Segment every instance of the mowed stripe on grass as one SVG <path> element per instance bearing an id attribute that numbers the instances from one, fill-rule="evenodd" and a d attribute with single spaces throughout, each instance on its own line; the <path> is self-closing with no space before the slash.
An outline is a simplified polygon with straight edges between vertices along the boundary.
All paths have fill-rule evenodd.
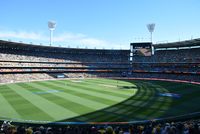
<path id="1" fill-rule="evenodd" d="M 11 109 L 14 115 L 19 113 L 18 118 L 30 119 L 27 117 L 32 116 L 31 118 L 37 120 L 48 119 L 54 121 L 58 120 L 73 121 L 128 121 L 148 119 L 152 119 L 162 117 L 175 116 L 191 112 L 199 111 L 200 107 L 197 103 L 199 99 L 200 91 L 199 93 L 200 86 L 195 85 L 172 83 L 168 83 L 156 81 L 137 81 L 102 79 L 84 79 L 77 82 L 74 80 L 45 81 L 29 83 L 23 83 L 9 85 L 0 86 L 0 101 L 3 102 L 3 106 L 10 106 L 4 109 Z M 58 118 L 48 113 L 51 109 L 47 109 L 43 106 L 45 102 L 46 106 L 50 103 L 54 110 L 58 107 L 62 109 L 66 112 L 59 118 Z M 159 93 L 168 93 L 168 92 L 180 94 L 182 96 L 178 99 L 170 97 L 159 96 Z M 65 116 L 69 112 L 76 113 L 72 116 Z M 41 100 L 36 103 L 31 101 L 38 98 Z M 102 106 L 102 108 L 98 109 L 97 105 Z M 42 105 L 36 106 L 42 101 Z M 5 110 L 0 110 L 0 112 L 5 112 Z M 54 105 L 58 106 L 54 107 Z"/>
<path id="2" fill-rule="evenodd" d="M 103 85 L 98 85 L 97 83 L 93 82 L 93 79 L 86 79 L 77 84 L 74 82 L 70 82 L 72 81 L 68 80 L 52 81 L 52 84 L 55 83 L 59 85 L 60 86 L 64 86 L 68 88 L 66 89 L 72 89 L 70 88 L 78 89 L 78 92 L 84 93 L 87 94 L 87 93 L 92 95 L 93 96 L 97 97 L 101 97 L 108 100 L 116 101 L 123 100 L 128 97 L 132 96 L 137 93 L 137 88 L 126 89 L 122 89 L 119 87 L 106 87 Z M 134 87 L 133 83 L 131 87 Z M 110 85 L 111 86 L 112 86 L 111 82 Z M 108 83 L 107 85 L 109 85 Z"/>
<path id="3" fill-rule="evenodd" d="M 63 92 L 59 92 L 54 95 L 61 97 L 62 98 L 67 98 L 74 102 L 78 103 L 82 105 L 86 105 L 86 106 L 91 108 L 96 109 L 99 107 L 103 107 L 108 106 L 108 105 L 98 102 L 92 101 L 86 98 L 84 98 L 68 93 Z M 54 88 L 50 88 L 45 86 L 40 85 L 36 83 L 32 86 L 36 86 L 34 87 L 39 88 L 44 91 L 52 90 L 56 90 Z"/>
<path id="4" fill-rule="evenodd" d="M 40 92 L 44 91 L 44 94 L 37 94 L 44 98 L 50 101 L 51 101 L 56 104 L 66 108 L 67 109 L 75 113 L 80 114 L 84 113 L 85 112 L 89 112 L 94 110 L 96 109 L 88 107 L 85 103 L 84 105 L 80 104 L 76 101 L 72 101 L 71 98 L 67 97 L 64 93 L 65 92 L 55 93 L 48 93 L 49 89 L 50 91 L 51 89 L 44 86 L 41 86 L 35 83 L 29 83 L 27 84 L 28 83 L 24 84 L 28 86 L 32 88 L 30 89 L 28 89 L 34 93 L 35 91 L 36 90 Z"/>
<path id="5" fill-rule="evenodd" d="M 1 113 L 5 113 L 3 115 L 1 114 L 0 117 L 1 119 L 1 117 L 6 118 L 8 117 L 13 118 L 21 118 L 21 117 L 18 113 L 7 100 L 1 93 L 0 96 L 0 100 L 1 104 L 0 113 Z"/>
<path id="6" fill-rule="evenodd" d="M 43 86 L 47 85 L 53 87 L 54 89 L 58 89 L 65 93 L 75 95 L 80 97 L 90 99 L 88 100 L 99 102 L 99 101 L 104 104 L 109 105 L 111 105 L 118 102 L 119 101 L 114 101 L 110 99 L 101 98 L 101 97 L 85 93 L 86 92 L 81 92 L 80 89 L 75 88 L 72 86 L 73 87 L 69 86 L 65 87 L 62 86 L 61 87 L 59 83 L 55 84 L 53 84 L 53 82 L 50 84 L 42 82 L 43 83 L 37 83 L 43 85 Z"/>
<path id="7" fill-rule="evenodd" d="M 29 102 L 30 103 L 37 107 L 41 110 L 46 114 L 53 118 L 55 120 L 59 120 L 64 118 L 62 117 L 67 117 L 65 118 L 71 117 L 79 115 L 75 113 L 70 111 L 69 110 L 62 107 L 58 105 L 57 105 L 54 103 L 45 99 L 38 95 L 34 94 L 28 90 L 25 89 L 17 84 L 11 84 L 7 86 L 9 87 L 9 88 L 14 91 Z M 43 115 L 42 113 L 41 118 Z"/>
<path id="8" fill-rule="evenodd" d="M 109 92 L 104 92 L 105 88 L 98 86 L 96 89 L 95 84 L 97 83 L 85 84 L 81 85 L 80 82 L 77 87 L 73 81 L 69 86 L 63 86 L 63 81 L 43 81 L 41 82 L 22 83 L 10 84 L 6 85 L 7 89 L 12 95 L 7 93 L 4 97 L 1 97 L 2 101 L 5 97 L 8 103 L 4 102 L 4 106 L 10 104 L 10 108 L 17 112 L 15 114 L 9 113 L 14 116 L 5 115 L 11 118 L 15 117 L 20 119 L 31 120 L 43 120 L 56 121 L 71 118 L 99 110 L 106 108 L 110 106 L 118 103 L 130 97 L 134 92 L 130 92 L 113 89 L 108 91 Z M 59 91 L 57 92 L 50 92 L 52 91 Z M 112 95 L 112 90 L 114 91 Z M 71 81 L 66 81 L 69 82 Z M 1 111 L 4 112 L 6 111 Z"/>
<path id="9" fill-rule="evenodd" d="M 5 100 L 6 99 L 9 104 L 10 105 L 6 105 L 2 108 L 8 109 L 6 107 L 12 106 L 12 107 L 20 116 L 21 117 L 17 118 L 17 115 L 15 118 L 24 120 L 53 120 L 53 118 L 41 110 L 36 106 L 31 103 L 20 95 L 16 93 L 16 92 L 12 90 L 6 85 L 4 88 L 5 91 L 0 93 L 4 96 Z M 5 112 L 7 113 L 1 113 L 2 116 L 5 116 L 6 114 L 8 119 L 13 117 L 12 113 L 11 115 L 7 115 L 9 112 Z M 3 105 L 3 102 L 1 102 L 1 105 Z M 40 116 L 43 115 L 42 117 Z"/>
<path id="10" fill-rule="evenodd" d="M 55 84 L 52 80 L 51 82 L 40 82 L 35 84 L 37 84 L 36 86 L 41 89 L 52 90 L 58 89 L 63 91 L 59 93 L 55 93 L 61 97 L 65 98 L 69 98 L 70 100 L 85 106 L 88 107 L 92 108 L 96 110 L 99 109 L 104 108 L 112 104 L 114 104 L 122 100 L 127 99 L 125 98 L 116 98 L 118 99 L 117 101 L 114 95 L 109 95 L 109 96 L 105 94 L 98 94 L 98 92 L 97 92 L 98 95 L 95 94 L 96 92 L 91 91 L 91 94 L 89 90 L 84 90 L 81 88 L 75 88 L 72 86 L 66 86 L 63 88 L 60 83 Z M 110 102 L 110 104 L 107 103 Z M 87 92 L 84 92 L 85 91 Z"/>
<path id="11" fill-rule="evenodd" d="M 85 87 L 91 87 L 88 89 L 93 90 L 97 92 L 115 95 L 116 96 L 123 97 L 130 96 L 130 94 L 134 94 L 134 91 L 138 91 L 133 89 L 137 89 L 135 85 L 126 84 L 126 86 L 129 86 L 134 87 L 136 88 L 132 88 L 128 90 L 120 89 L 119 85 L 115 85 L 113 82 L 105 83 L 102 82 L 101 79 L 98 81 L 91 79 L 89 80 L 85 80 L 79 84 L 74 83 L 69 81 L 70 80 L 54 81 L 57 82 L 61 82 L 64 84 L 62 85 L 66 84 L 65 86 L 69 86 L 71 85 L 78 88 L 82 86 Z"/>
<path id="12" fill-rule="evenodd" d="M 137 94 L 134 96 L 133 96 L 127 100 L 114 106 L 98 111 L 91 114 L 86 115 L 75 118 L 70 119 L 67 121 L 74 121 L 72 120 L 81 121 L 101 121 L 128 121 L 146 119 L 150 119 L 153 117 L 157 117 L 162 115 L 164 111 L 168 109 L 166 103 L 168 104 L 171 102 L 160 101 L 158 100 L 157 102 L 157 95 L 156 97 L 157 88 L 153 87 L 150 85 L 146 85 L 140 82 L 141 83 L 137 83 L 138 89 L 139 87 Z M 165 90 L 163 89 L 158 89 L 161 90 Z"/>
<path id="13" fill-rule="evenodd" d="M 85 86 L 81 84 L 77 85 L 71 84 L 67 84 L 69 85 L 66 85 L 67 90 L 77 91 L 77 92 L 86 94 L 96 97 L 100 97 L 102 99 L 107 99 L 108 101 L 110 100 L 116 102 L 118 102 L 127 98 L 128 97 L 132 96 L 133 94 L 133 92 L 131 92 L 127 95 L 124 95 L 122 91 L 122 93 L 115 93 L 115 92 L 113 93 L 109 92 L 111 94 L 109 94 L 106 92 L 100 90 L 103 90 L 103 87 L 99 87 L 95 85 L 89 85 Z M 55 83 L 57 87 L 61 88 L 61 84 L 57 84 Z M 124 96 L 119 96 L 119 95 L 123 95 Z M 50 84 L 54 84 L 53 82 Z M 62 82 L 64 82 L 63 80 Z"/>

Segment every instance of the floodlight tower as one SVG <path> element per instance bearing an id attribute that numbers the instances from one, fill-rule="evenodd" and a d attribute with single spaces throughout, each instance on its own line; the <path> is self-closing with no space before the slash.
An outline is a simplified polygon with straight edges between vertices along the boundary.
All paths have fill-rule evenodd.
<path id="1" fill-rule="evenodd" d="M 152 44 L 151 47 L 152 55 L 154 55 L 154 47 L 152 41 L 152 34 L 155 28 L 155 24 L 153 23 L 149 24 L 147 24 L 148 31 L 150 32 L 150 37 L 151 35 L 150 39 Z"/>
<path id="2" fill-rule="evenodd" d="M 153 33 L 155 28 L 155 24 L 153 23 L 151 24 L 147 24 L 148 31 L 149 31 L 151 35 L 150 40 L 151 38 L 151 43 L 152 41 L 152 33 Z"/>
<path id="3" fill-rule="evenodd" d="M 54 31 L 56 26 L 56 22 L 54 21 L 49 21 L 48 23 L 48 27 L 50 31 L 50 47 L 52 45 L 53 35 L 53 31 Z"/>

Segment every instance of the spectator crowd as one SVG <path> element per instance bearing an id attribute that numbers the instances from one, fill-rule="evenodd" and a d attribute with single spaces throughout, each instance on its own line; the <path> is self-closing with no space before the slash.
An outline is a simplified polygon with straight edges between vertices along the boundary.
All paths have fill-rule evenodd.
<path id="1" fill-rule="evenodd" d="M 109 125 L 104 124 L 106 125 L 101 124 L 101 125 L 96 124 L 90 125 L 66 125 L 48 125 L 43 126 L 41 125 L 12 125 L 12 121 L 11 123 L 8 121 L 4 121 L 2 124 L 0 133 L 3 134 L 199 134 L 200 132 L 200 120 L 189 120 L 190 121 L 169 122 L 171 123 L 165 122 L 160 122 L 162 123 L 156 122 L 150 122 L 143 124 L 139 124 Z"/>

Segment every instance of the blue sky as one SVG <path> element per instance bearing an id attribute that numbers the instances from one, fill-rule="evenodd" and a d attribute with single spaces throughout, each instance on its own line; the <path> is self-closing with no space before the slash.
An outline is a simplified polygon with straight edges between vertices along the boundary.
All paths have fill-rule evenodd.
<path id="1" fill-rule="evenodd" d="M 193 38 L 200 38 L 200 19 L 199 15 L 200 11 L 200 0 L 1 0 L 0 3 L 1 6 L 0 11 L 0 39 L 16 41 L 22 41 L 28 43 L 33 42 L 33 44 L 38 44 L 49 45 L 49 31 L 47 26 L 48 20 L 54 20 L 57 24 L 54 33 L 54 46 L 73 47 L 86 48 L 129 48 L 129 43 L 132 42 L 150 41 L 150 35 L 146 26 L 149 23 L 156 23 L 155 30 L 153 34 L 153 43 L 164 42 L 170 42 L 182 40 L 187 40 Z"/>

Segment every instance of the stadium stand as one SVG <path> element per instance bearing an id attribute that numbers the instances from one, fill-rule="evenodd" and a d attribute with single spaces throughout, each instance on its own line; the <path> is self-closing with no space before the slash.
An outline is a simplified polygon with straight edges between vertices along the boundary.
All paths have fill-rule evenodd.
<path id="1" fill-rule="evenodd" d="M 86 49 L 62 48 L 56 47 L 52 47 L 33 45 L 4 41 L 0 41 L 0 58 L 1 82 L 8 82 L 29 80 L 50 79 L 57 78 L 57 76 L 68 77 L 116 77 L 127 76 L 137 78 L 154 78 L 173 79 L 195 81 L 199 81 L 200 52 L 200 48 L 193 48 L 199 46 L 199 39 L 194 40 L 163 44 L 154 44 L 155 54 L 151 56 L 133 56 L 132 63 L 129 62 L 130 50 L 108 50 Z M 8 78 L 12 78 L 11 80 Z"/>
<path id="2" fill-rule="evenodd" d="M 200 81 L 199 73 L 200 59 L 200 42 L 199 38 L 194 40 L 187 41 L 161 44 L 154 44 L 155 51 L 153 56 L 137 56 L 137 55 L 132 57 L 132 69 L 133 67 L 132 73 L 133 77 L 138 78 L 155 78 L 183 80 L 194 81 Z"/>
<path id="3" fill-rule="evenodd" d="M 1 77 L 0 81 L 4 83 L 7 82 L 32 80 L 47 79 L 52 79 L 56 77 L 56 74 L 61 74 L 65 77 L 97 77 L 120 76 L 122 72 L 126 71 L 130 68 L 129 59 L 129 50 L 108 50 L 86 49 L 79 49 L 65 48 L 51 47 L 31 45 L 10 42 L 4 41 L 0 41 L 0 63 Z"/>

